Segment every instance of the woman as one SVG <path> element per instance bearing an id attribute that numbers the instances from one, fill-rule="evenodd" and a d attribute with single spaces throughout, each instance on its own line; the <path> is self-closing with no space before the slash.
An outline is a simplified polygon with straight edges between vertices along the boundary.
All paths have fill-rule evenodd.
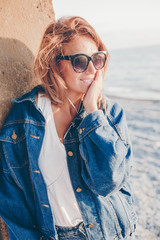
<path id="1" fill-rule="evenodd" d="M 131 147 L 124 113 L 122 108 L 116 103 L 108 100 L 106 111 L 98 106 L 103 102 L 101 98 L 101 92 L 108 59 L 107 49 L 93 28 L 83 19 L 79 17 L 71 17 L 69 18 L 62 18 L 48 27 L 44 34 L 38 55 L 35 62 L 35 70 L 42 82 L 42 86 L 38 86 L 30 92 L 19 98 L 14 100 L 15 103 L 2 129 L 0 137 L 1 170 L 0 181 L 0 214 L 9 227 L 10 239 L 78 239 L 110 240 L 117 239 L 130 239 L 135 229 L 136 216 L 133 207 L 133 199 L 129 183 L 129 178 L 131 167 Z"/>

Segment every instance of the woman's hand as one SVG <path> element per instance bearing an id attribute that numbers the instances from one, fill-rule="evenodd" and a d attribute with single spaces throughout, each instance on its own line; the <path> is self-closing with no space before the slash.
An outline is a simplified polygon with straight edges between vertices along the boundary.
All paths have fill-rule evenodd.
<path id="1" fill-rule="evenodd" d="M 98 104 L 97 102 L 98 109 L 99 109 L 103 110 L 104 113 L 106 113 L 107 105 L 107 98 L 105 97 L 101 94 L 98 99 Z"/>
<path id="2" fill-rule="evenodd" d="M 90 86 L 84 97 L 83 102 L 86 112 L 89 113 L 93 112 L 99 109 L 99 105 L 100 105 L 102 99 L 103 99 L 101 94 L 102 86 L 104 78 L 104 71 L 102 70 L 98 70 L 96 73 L 95 79 Z"/>

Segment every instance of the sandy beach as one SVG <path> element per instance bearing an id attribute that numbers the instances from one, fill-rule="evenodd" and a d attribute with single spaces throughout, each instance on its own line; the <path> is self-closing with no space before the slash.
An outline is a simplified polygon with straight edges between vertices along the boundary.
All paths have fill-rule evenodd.
<path id="1" fill-rule="evenodd" d="M 160 240 L 160 101 L 144 101 L 124 99 L 120 99 L 113 98 L 117 101 L 122 105 L 125 110 L 128 122 L 129 130 L 132 142 L 133 147 L 134 159 L 134 164 L 132 172 L 131 180 L 133 184 L 133 190 L 135 195 L 135 199 L 136 211 L 138 216 L 138 220 L 136 234 L 136 240 Z"/>

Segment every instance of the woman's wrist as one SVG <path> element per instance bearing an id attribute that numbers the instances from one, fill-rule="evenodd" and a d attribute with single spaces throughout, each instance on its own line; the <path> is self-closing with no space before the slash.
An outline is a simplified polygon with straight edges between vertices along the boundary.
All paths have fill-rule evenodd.
<path id="1" fill-rule="evenodd" d="M 85 107 L 85 111 L 86 109 L 87 114 L 91 113 L 97 110 L 98 110 L 97 106 L 92 106 L 90 107 Z"/>

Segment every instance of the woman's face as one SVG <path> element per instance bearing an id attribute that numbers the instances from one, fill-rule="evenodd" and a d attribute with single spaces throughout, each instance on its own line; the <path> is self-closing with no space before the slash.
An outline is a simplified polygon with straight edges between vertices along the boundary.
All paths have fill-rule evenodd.
<path id="1" fill-rule="evenodd" d="M 75 72 L 71 63 L 71 61 L 65 60 L 61 60 L 60 67 L 65 81 L 68 88 L 67 92 L 68 96 L 75 98 L 77 97 L 78 98 L 85 94 L 90 85 L 94 79 L 97 70 L 94 67 L 92 61 L 90 61 L 88 66 L 85 72 L 79 73 Z M 80 36 L 75 38 L 75 39 L 68 43 L 64 44 L 64 55 L 74 55 L 72 54 L 82 53 L 91 56 L 98 51 L 98 48 L 96 44 L 92 38 L 85 36 Z"/>

